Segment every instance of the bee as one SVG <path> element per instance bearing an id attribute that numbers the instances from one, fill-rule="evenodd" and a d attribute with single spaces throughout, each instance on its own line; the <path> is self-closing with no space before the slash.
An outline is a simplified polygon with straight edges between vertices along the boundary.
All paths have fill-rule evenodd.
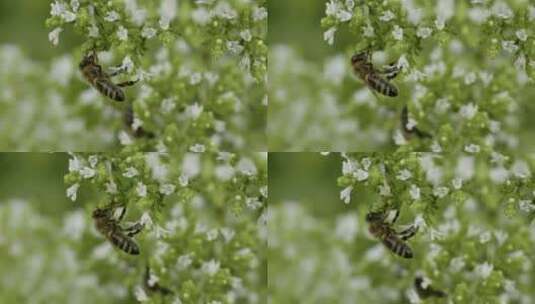
<path id="1" fill-rule="evenodd" d="M 398 96 L 398 88 L 389 82 L 397 76 L 401 69 L 396 63 L 392 63 L 383 70 L 379 70 L 374 68 L 371 62 L 371 53 L 367 51 L 358 53 L 352 56 L 351 61 L 353 67 L 354 73 L 358 75 L 370 88 L 384 95 L 392 97 Z"/>
<path id="2" fill-rule="evenodd" d="M 155 134 L 151 132 L 146 130 L 140 126 L 134 127 L 133 122 L 134 124 L 134 113 L 132 104 L 129 104 L 126 109 L 124 117 L 124 123 L 127 128 L 132 130 L 133 136 L 137 138 L 145 137 L 150 138 L 154 138 Z"/>
<path id="3" fill-rule="evenodd" d="M 150 268 L 147 264 L 145 271 L 143 282 L 144 288 L 148 294 L 150 294 L 159 293 L 165 296 L 166 295 L 173 294 L 173 292 L 168 288 L 159 285 L 157 281 L 152 279 L 150 273 Z"/>
<path id="4" fill-rule="evenodd" d="M 366 215 L 366 220 L 369 225 L 369 230 L 372 235 L 381 240 L 386 247 L 394 253 L 404 258 L 412 258 L 413 254 L 412 249 L 404 242 L 415 235 L 418 230 L 418 226 L 412 225 L 400 232 L 396 232 L 391 226 L 395 223 L 399 215 L 399 210 L 395 210 L 394 218 L 390 222 L 387 218 L 386 212 L 371 212 Z"/>
<path id="5" fill-rule="evenodd" d="M 419 297 L 425 299 L 431 297 L 438 297 L 440 298 L 447 297 L 447 293 L 443 291 L 434 289 L 428 282 L 421 277 L 419 276 L 415 278 L 414 283 L 415 288 L 417 293 Z"/>
<path id="6" fill-rule="evenodd" d="M 117 219 L 114 218 L 115 207 L 113 205 L 105 208 L 98 208 L 94 210 L 92 216 L 95 222 L 96 229 L 110 241 L 115 246 L 125 252 L 132 255 L 139 255 L 139 245 L 131 238 L 143 229 L 143 225 L 138 222 L 133 224 L 126 228 L 121 227 L 120 222 L 123 218 L 127 209 L 123 206 L 121 212 Z"/>
<path id="7" fill-rule="evenodd" d="M 413 136 L 411 135 L 415 135 L 419 138 L 431 138 L 432 136 L 428 133 L 420 130 L 415 126 L 409 126 L 408 109 L 407 105 L 404 105 L 401 114 L 401 125 L 403 133 L 404 139 L 408 140 Z"/>
<path id="8" fill-rule="evenodd" d="M 125 94 L 122 88 L 128 86 L 134 85 L 139 80 L 133 81 L 127 81 L 116 84 L 111 81 L 111 78 L 126 71 L 122 68 L 121 68 L 109 73 L 104 72 L 98 62 L 97 52 L 94 49 L 90 54 L 86 55 L 80 62 L 79 67 L 85 79 L 102 94 L 113 100 L 121 102 L 125 100 Z"/>

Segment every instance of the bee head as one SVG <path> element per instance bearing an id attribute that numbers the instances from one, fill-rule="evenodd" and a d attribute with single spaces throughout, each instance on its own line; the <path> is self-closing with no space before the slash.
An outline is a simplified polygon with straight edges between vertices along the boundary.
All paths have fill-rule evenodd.
<path id="1" fill-rule="evenodd" d="M 375 222 L 382 221 L 384 218 L 384 213 L 380 212 L 371 212 L 366 215 L 366 222 L 370 223 L 371 222 Z"/>
<path id="2" fill-rule="evenodd" d="M 368 59 L 368 53 L 366 52 L 361 52 L 352 56 L 351 61 L 353 65 L 358 63 L 362 63 L 367 61 Z"/>
<path id="3" fill-rule="evenodd" d="M 89 65 L 95 64 L 96 61 L 95 54 L 91 53 L 91 54 L 84 56 L 84 57 L 80 63 L 79 65 L 80 69 L 83 69 L 85 67 Z"/>
<path id="4" fill-rule="evenodd" d="M 98 218 L 107 217 L 109 212 L 108 209 L 105 209 L 97 208 L 93 211 L 92 216 L 94 218 Z"/>

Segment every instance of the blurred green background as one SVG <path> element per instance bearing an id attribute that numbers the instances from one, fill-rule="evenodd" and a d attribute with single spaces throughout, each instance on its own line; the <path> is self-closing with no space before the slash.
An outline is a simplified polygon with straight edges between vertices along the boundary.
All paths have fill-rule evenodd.
<path id="1" fill-rule="evenodd" d="M 270 205 L 274 205 L 290 201 L 293 201 L 303 205 L 314 215 L 321 218 L 330 219 L 334 219 L 338 215 L 346 212 L 351 209 L 355 209 L 358 205 L 354 204 L 345 205 L 339 198 L 341 188 L 337 186 L 337 179 L 341 174 L 341 169 L 342 159 L 339 153 L 330 153 L 326 156 L 319 153 L 302 153 L 282 152 L 280 153 L 269 153 L 268 171 L 269 173 L 269 201 Z"/>
<path id="2" fill-rule="evenodd" d="M 65 29 L 60 35 L 61 43 L 55 48 L 48 40 L 49 29 L 45 28 L 45 21 L 50 12 L 50 3 L 53 1 L 33 0 L 28 0 L 6 1 L 0 1 L 0 44 L 13 44 L 17 45 L 29 56 L 34 59 L 40 61 L 47 61 L 52 58 L 71 50 L 74 46 L 81 44 L 80 37 L 76 35 L 69 29 Z"/>

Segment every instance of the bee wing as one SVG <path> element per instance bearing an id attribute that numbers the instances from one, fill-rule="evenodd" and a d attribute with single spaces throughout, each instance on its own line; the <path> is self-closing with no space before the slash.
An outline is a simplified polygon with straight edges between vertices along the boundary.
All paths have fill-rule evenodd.
<path id="1" fill-rule="evenodd" d="M 388 211 L 384 218 L 384 223 L 390 225 L 394 224 L 399 216 L 399 211 L 398 209 L 394 209 Z"/>
<path id="2" fill-rule="evenodd" d="M 401 71 L 401 67 L 395 62 L 392 63 L 383 67 L 383 70 L 380 71 L 380 73 L 384 74 L 385 78 L 388 80 L 394 79 L 399 73 Z"/>
<path id="3" fill-rule="evenodd" d="M 125 214 L 126 210 L 127 209 L 123 206 L 121 206 L 114 209 L 112 215 L 113 219 L 118 220 L 116 221 L 121 221 Z"/>
<path id="4" fill-rule="evenodd" d="M 419 228 L 419 227 L 413 224 L 411 225 L 409 225 L 409 227 L 397 233 L 400 239 L 405 241 L 406 240 L 414 236 L 417 232 Z"/>

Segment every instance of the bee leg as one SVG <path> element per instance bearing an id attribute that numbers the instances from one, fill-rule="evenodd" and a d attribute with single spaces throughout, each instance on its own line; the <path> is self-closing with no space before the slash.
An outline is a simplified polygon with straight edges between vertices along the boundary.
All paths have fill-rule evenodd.
<path id="1" fill-rule="evenodd" d="M 395 78 L 399 73 L 401 70 L 401 68 L 396 64 L 398 63 L 394 62 L 387 65 L 384 69 L 379 71 L 380 73 L 385 75 L 385 77 L 387 80 L 391 80 Z"/>
<path id="2" fill-rule="evenodd" d="M 128 81 L 122 82 L 117 84 L 117 86 L 122 87 L 131 86 L 138 82 L 140 80 L 136 80 L 134 81 Z"/>
<path id="3" fill-rule="evenodd" d="M 141 232 L 144 227 L 141 223 L 138 222 L 124 229 L 124 233 L 129 237 L 132 237 L 140 232 Z"/>
<path id="4" fill-rule="evenodd" d="M 415 225 L 410 225 L 408 228 L 402 231 L 397 233 L 400 238 L 401 239 L 405 241 L 414 236 L 417 232 L 419 228 Z"/>
<path id="5" fill-rule="evenodd" d="M 107 73 L 107 74 L 109 77 L 113 77 L 126 72 L 126 69 L 121 66 L 119 66 L 111 69 L 113 70 Z"/>
<path id="6" fill-rule="evenodd" d="M 123 209 L 122 210 L 118 218 L 118 221 L 120 221 L 124 218 L 126 211 L 126 207 L 119 207 Z"/>

